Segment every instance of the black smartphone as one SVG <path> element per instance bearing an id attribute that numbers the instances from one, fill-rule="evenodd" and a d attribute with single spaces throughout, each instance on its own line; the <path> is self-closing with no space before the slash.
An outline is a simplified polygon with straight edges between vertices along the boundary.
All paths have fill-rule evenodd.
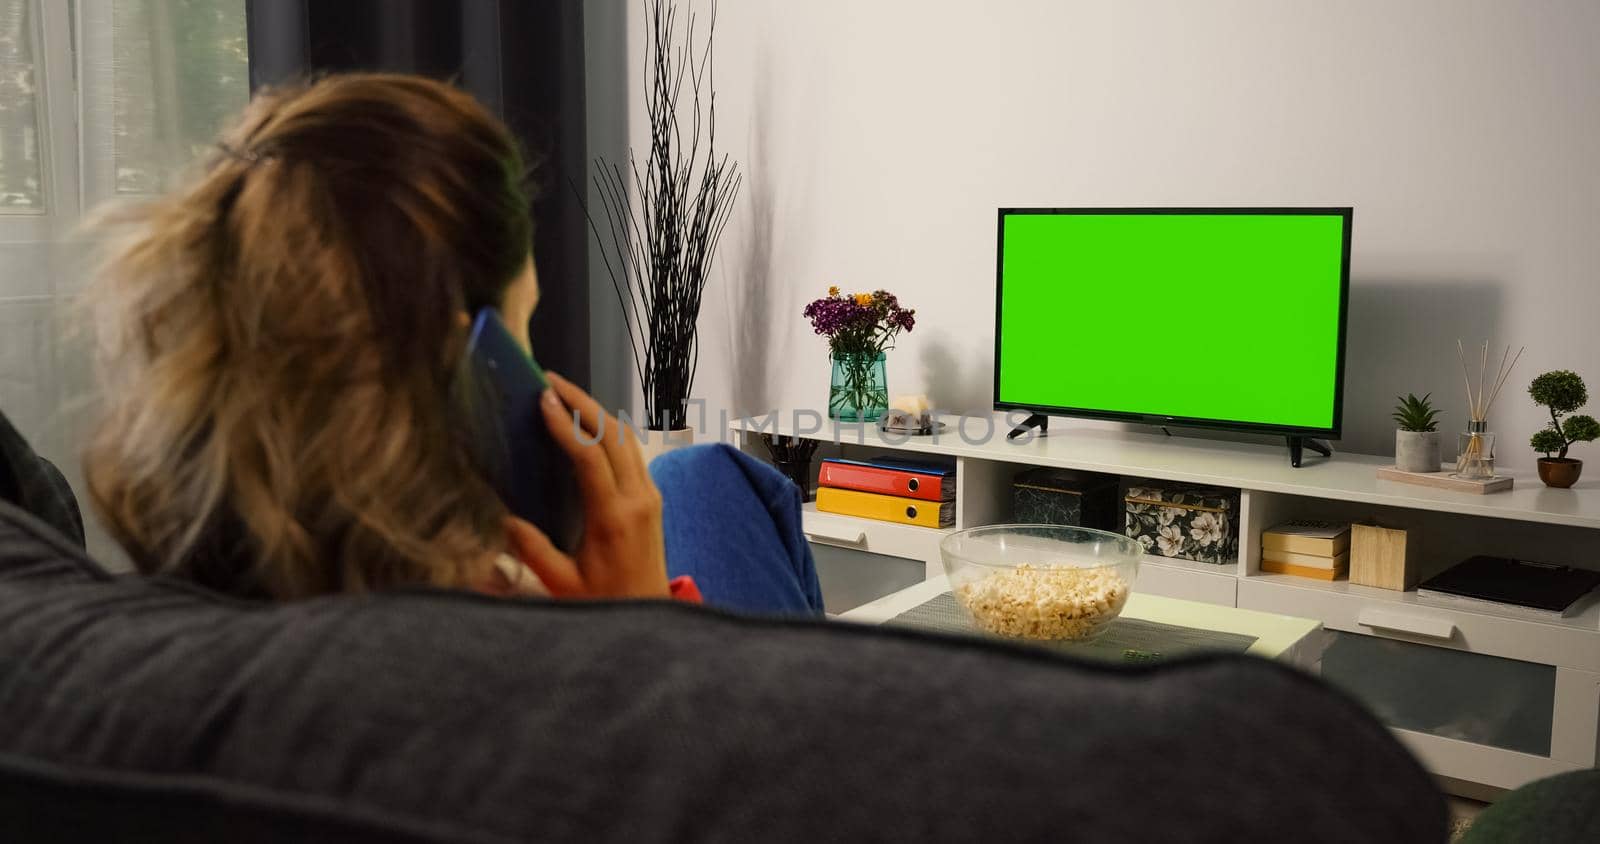
<path id="1" fill-rule="evenodd" d="M 509 332 L 496 308 L 485 308 L 477 313 L 470 330 L 467 355 L 472 371 L 469 400 L 476 419 L 475 434 L 479 454 L 503 502 L 513 514 L 539 527 L 562 551 L 573 552 L 581 533 L 582 517 L 581 499 L 571 461 L 550 433 L 539 407 L 540 397 L 549 385 L 542 369 Z"/>

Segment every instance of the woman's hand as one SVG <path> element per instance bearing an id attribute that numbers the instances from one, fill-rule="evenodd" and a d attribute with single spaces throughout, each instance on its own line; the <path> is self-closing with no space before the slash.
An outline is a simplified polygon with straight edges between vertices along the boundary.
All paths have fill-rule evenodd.
<path id="1" fill-rule="evenodd" d="M 540 408 L 550 432 L 572 460 L 584 506 L 584 531 L 574 555 L 569 556 L 558 549 L 543 532 L 523 519 L 507 517 L 506 532 L 511 553 L 536 573 L 553 596 L 604 598 L 639 597 L 668 597 L 660 495 L 648 472 L 636 440 L 587 393 L 554 373 L 547 373 L 551 386 L 541 397 Z M 599 442 L 593 442 L 598 432 L 604 434 Z M 579 440 L 577 426 L 586 434 Z"/>

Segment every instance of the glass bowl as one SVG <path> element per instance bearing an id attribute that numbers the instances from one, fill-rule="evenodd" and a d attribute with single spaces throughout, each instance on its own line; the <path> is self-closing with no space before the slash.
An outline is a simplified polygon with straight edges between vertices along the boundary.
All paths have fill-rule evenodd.
<path id="1" fill-rule="evenodd" d="M 1005 637 L 1057 641 L 1088 641 L 1101 635 L 1119 614 L 1133 591 L 1144 550 L 1140 543 L 1123 535 L 1081 527 L 1045 525 L 993 525 L 950 533 L 940 544 L 941 556 L 954 598 L 980 630 Z"/>

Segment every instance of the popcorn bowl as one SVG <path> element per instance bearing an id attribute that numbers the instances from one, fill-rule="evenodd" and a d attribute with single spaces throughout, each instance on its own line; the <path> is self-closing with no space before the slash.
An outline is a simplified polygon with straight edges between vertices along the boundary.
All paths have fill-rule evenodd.
<path id="1" fill-rule="evenodd" d="M 1133 589 L 1144 548 L 1138 541 L 1110 532 L 1071 526 L 1018 524 L 972 528 L 949 534 L 940 544 L 941 559 L 955 599 L 979 630 L 1010 638 L 1058 641 L 1087 641 L 1099 637 L 1122 610 Z"/>

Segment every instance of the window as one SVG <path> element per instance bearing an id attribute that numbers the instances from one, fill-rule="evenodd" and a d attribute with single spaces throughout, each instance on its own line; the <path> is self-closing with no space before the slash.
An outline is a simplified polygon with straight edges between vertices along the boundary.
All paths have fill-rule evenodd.
<path id="1" fill-rule="evenodd" d="M 37 25 L 30 0 L 0 0 L 0 214 L 37 213 L 44 210 L 44 194 L 40 111 L 35 62 Z"/>

